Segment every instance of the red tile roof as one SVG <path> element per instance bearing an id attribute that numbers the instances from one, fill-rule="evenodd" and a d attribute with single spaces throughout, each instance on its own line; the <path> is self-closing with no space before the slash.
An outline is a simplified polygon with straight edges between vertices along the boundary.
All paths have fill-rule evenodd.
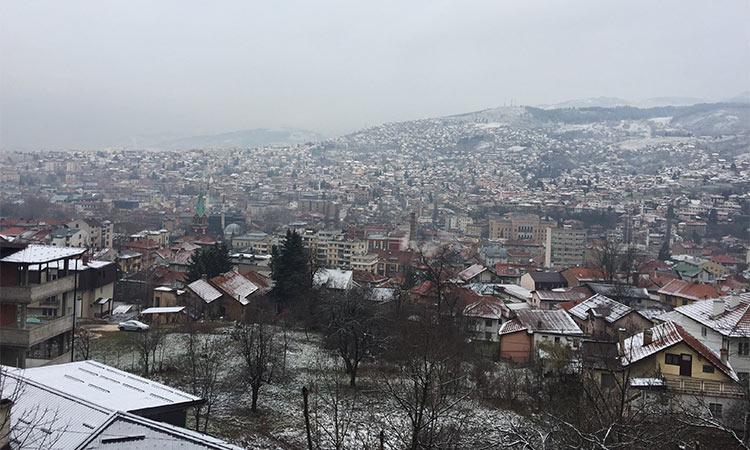
<path id="1" fill-rule="evenodd" d="M 661 295 L 673 296 L 695 301 L 707 299 L 717 298 L 721 295 L 712 285 L 688 282 L 683 280 L 675 279 L 666 284 L 666 285 L 657 291 Z"/>

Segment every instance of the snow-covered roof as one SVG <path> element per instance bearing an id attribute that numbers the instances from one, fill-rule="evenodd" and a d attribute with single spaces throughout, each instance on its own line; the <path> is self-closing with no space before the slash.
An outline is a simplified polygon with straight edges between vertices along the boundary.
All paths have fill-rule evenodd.
<path id="1" fill-rule="evenodd" d="M 177 313 L 181 312 L 186 308 L 183 306 L 174 306 L 172 307 L 151 307 L 146 309 L 141 312 L 141 314 L 158 314 L 165 313 L 163 314 L 173 313 Z"/>
<path id="2" fill-rule="evenodd" d="M 531 291 L 518 285 L 512 284 L 502 284 L 498 286 L 510 295 L 517 298 L 526 300 L 530 300 L 532 296 Z"/>
<path id="3" fill-rule="evenodd" d="M 154 289 L 155 291 L 166 292 L 172 292 L 173 289 L 171 287 L 167 286 L 159 286 Z"/>
<path id="4" fill-rule="evenodd" d="M 568 313 L 580 319 L 584 320 L 588 319 L 589 311 L 593 310 L 594 314 L 598 316 L 604 317 L 607 322 L 613 323 L 635 310 L 630 307 L 620 303 L 610 298 L 600 294 L 596 294 L 581 303 L 569 309 Z"/>
<path id="5" fill-rule="evenodd" d="M 683 342 L 694 350 L 735 381 L 739 379 L 731 366 L 722 362 L 719 356 L 691 335 L 679 325 L 673 322 L 666 322 L 627 338 L 621 348 L 621 363 L 624 368 L 628 366 L 669 348 Z M 650 343 L 644 345 L 644 334 L 650 331 L 652 337 Z"/>
<path id="6" fill-rule="evenodd" d="M 211 279 L 211 283 L 213 284 L 223 291 L 229 296 L 240 302 L 243 306 L 250 303 L 248 297 L 259 289 L 259 287 L 238 272 L 233 270 L 215 277 Z"/>
<path id="7" fill-rule="evenodd" d="M 203 279 L 199 279 L 187 285 L 188 288 L 204 301 L 207 303 L 209 303 L 221 297 L 222 293 L 211 285 L 209 282 Z"/>
<path id="8" fill-rule="evenodd" d="M 316 286 L 323 286 L 331 289 L 346 290 L 351 286 L 353 277 L 353 271 L 349 270 L 333 269 L 327 269 L 323 268 L 316 271 L 313 281 Z"/>
<path id="9" fill-rule="evenodd" d="M 187 407 L 202 399 L 174 388 L 132 374 L 98 362 L 90 360 L 25 369 L 21 373 L 23 377 L 70 395 L 85 399 L 98 406 L 114 410 L 133 412 L 151 408 L 180 405 Z"/>
<path id="10" fill-rule="evenodd" d="M 133 309 L 134 305 L 130 304 L 125 304 L 127 305 L 119 305 L 113 309 L 112 314 L 113 315 L 123 314 L 127 314 L 129 312 Z"/>
<path id="11" fill-rule="evenodd" d="M 460 272 L 458 275 L 463 281 L 468 281 L 487 270 L 487 268 L 480 264 L 474 264 Z"/>
<path id="12" fill-rule="evenodd" d="M 652 378 L 644 377 L 646 378 L 640 377 L 642 378 L 630 378 L 630 387 L 662 387 L 666 386 L 666 381 L 661 378 Z"/>
<path id="13" fill-rule="evenodd" d="M 46 245 L 40 245 L 32 244 L 21 250 L 1 259 L 0 262 L 25 264 L 44 263 L 50 262 L 82 255 L 86 250 L 85 248 L 61 247 Z"/>
<path id="14" fill-rule="evenodd" d="M 473 317 L 489 319 L 502 319 L 502 309 L 500 300 L 495 301 L 479 300 L 468 305 L 464 308 L 463 315 L 469 317 Z"/>
<path id="15" fill-rule="evenodd" d="M 727 337 L 750 337 L 750 293 L 741 293 L 743 294 L 731 295 L 716 299 L 698 301 L 687 305 L 677 307 L 674 311 L 698 322 L 710 328 Z M 723 312 L 715 314 L 714 305 L 716 301 L 717 305 L 723 306 Z"/>
<path id="16" fill-rule="evenodd" d="M 526 330 L 530 334 L 538 332 L 551 334 L 574 335 L 583 335 L 582 331 L 565 310 L 531 310 L 525 309 L 516 311 L 516 319 L 505 323 L 501 329 L 502 334 L 515 331 Z M 510 325 L 506 328 L 506 324 L 511 324 L 513 321 L 518 323 L 514 325 Z"/>

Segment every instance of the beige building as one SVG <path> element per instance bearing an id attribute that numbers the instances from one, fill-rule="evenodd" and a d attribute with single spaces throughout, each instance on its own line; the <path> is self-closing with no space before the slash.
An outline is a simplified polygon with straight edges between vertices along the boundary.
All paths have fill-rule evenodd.
<path id="1" fill-rule="evenodd" d="M 546 229 L 545 250 L 545 267 L 565 268 L 583 265 L 585 261 L 586 245 L 586 231 L 582 229 L 577 229 L 569 227 L 557 228 L 549 227 Z"/>
<path id="2" fill-rule="evenodd" d="M 554 221 L 544 220 L 538 216 L 531 214 L 508 213 L 500 217 L 494 217 L 489 219 L 489 236 L 490 240 L 531 241 L 542 246 L 545 242 L 546 236 L 546 228 L 555 226 Z"/>

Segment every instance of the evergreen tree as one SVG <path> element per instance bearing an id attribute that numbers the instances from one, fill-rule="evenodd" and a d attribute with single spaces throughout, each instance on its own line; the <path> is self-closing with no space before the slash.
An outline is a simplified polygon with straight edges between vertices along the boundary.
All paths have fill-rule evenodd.
<path id="1" fill-rule="evenodd" d="M 287 230 L 286 237 L 279 247 L 272 248 L 272 277 L 275 283 L 271 293 L 272 298 L 280 305 L 292 303 L 302 299 L 311 288 L 310 268 L 308 262 L 308 253 L 303 244 L 301 236 L 296 231 Z"/>
<path id="2" fill-rule="evenodd" d="M 224 244 L 220 244 L 215 246 L 207 247 L 196 250 L 190 259 L 187 277 L 188 283 L 198 280 L 204 275 L 210 278 L 232 270 L 232 265 L 229 256 L 228 247 Z"/>

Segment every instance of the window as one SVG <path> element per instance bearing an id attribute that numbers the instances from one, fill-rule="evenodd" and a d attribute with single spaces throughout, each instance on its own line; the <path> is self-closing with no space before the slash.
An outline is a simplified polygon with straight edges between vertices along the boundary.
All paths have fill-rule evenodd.
<path id="1" fill-rule="evenodd" d="M 558 344 L 560 343 L 560 337 L 555 337 L 554 340 L 555 343 Z"/>
<path id="2" fill-rule="evenodd" d="M 680 361 L 681 359 L 680 355 L 668 353 L 665 356 L 665 363 L 671 365 L 680 365 Z"/>
<path id="3" fill-rule="evenodd" d="M 706 337 L 707 335 L 707 329 L 706 327 L 702 327 L 701 330 L 701 335 L 702 337 Z"/>
<path id="4" fill-rule="evenodd" d="M 746 372 L 737 372 L 738 377 L 742 386 L 747 387 L 750 382 L 750 373 Z"/>
<path id="5" fill-rule="evenodd" d="M 746 356 L 750 355 L 750 340 L 748 339 L 743 339 L 738 342 L 738 355 L 742 356 Z"/>
<path id="6" fill-rule="evenodd" d="M 485 332 L 485 340 L 490 341 L 492 340 L 493 334 L 494 333 L 489 332 Z"/>
<path id="7" fill-rule="evenodd" d="M 715 418 L 722 418 L 723 406 L 722 404 L 716 403 L 709 403 L 708 405 L 711 415 Z"/>
<path id="8" fill-rule="evenodd" d="M 494 322 L 494 320 L 492 319 L 485 319 L 485 326 L 488 327 L 492 327 Z"/>
<path id="9" fill-rule="evenodd" d="M 715 370 L 713 365 L 709 364 L 704 364 L 702 369 L 703 373 L 714 373 Z"/>

